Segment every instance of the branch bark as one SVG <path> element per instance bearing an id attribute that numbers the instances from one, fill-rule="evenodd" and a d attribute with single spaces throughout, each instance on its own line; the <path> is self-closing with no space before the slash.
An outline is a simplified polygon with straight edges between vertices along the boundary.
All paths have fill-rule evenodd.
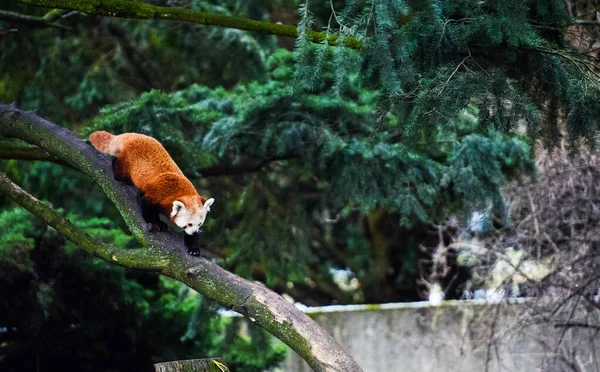
<path id="1" fill-rule="evenodd" d="M 297 27 L 292 25 L 286 25 L 248 19 L 240 17 L 234 17 L 205 12 L 195 12 L 187 9 L 172 7 L 157 6 L 135 0 L 113 0 L 109 1 L 87 0 L 76 1 L 68 0 L 17 0 L 22 3 L 37 6 L 71 10 L 96 15 L 138 19 L 158 19 L 188 22 L 210 26 L 215 26 L 257 32 L 286 37 L 298 37 Z M 313 43 L 321 43 L 327 38 L 328 45 L 338 45 L 339 35 L 328 34 L 309 30 L 306 35 Z M 362 41 L 352 37 L 344 37 L 344 46 L 354 49 L 362 49 Z"/>
<path id="2" fill-rule="evenodd" d="M 210 358 L 204 359 L 196 359 L 159 363 L 154 365 L 156 372 L 222 372 L 227 369 L 220 359 Z"/>
<path id="3" fill-rule="evenodd" d="M 326 331 L 285 299 L 262 285 L 248 281 L 223 269 L 210 261 L 188 255 L 181 238 L 169 233 L 151 233 L 146 231 L 133 188 L 114 180 L 110 160 L 78 138 L 70 131 L 47 121 L 33 113 L 23 111 L 14 105 L 0 105 L 0 135 L 22 139 L 45 150 L 51 155 L 61 159 L 84 173 L 96 181 L 119 210 L 131 231 L 145 248 L 141 250 L 125 250 L 98 242 L 67 221 L 50 208 L 12 183 L 4 174 L 0 175 L 0 190 L 82 248 L 107 261 L 130 267 L 155 270 L 174 279 L 186 284 L 208 298 L 227 308 L 239 312 L 284 342 L 300 355 L 316 371 L 362 371 L 356 363 Z"/>
<path id="4" fill-rule="evenodd" d="M 33 27 L 51 27 L 69 31 L 72 29 L 70 27 L 59 24 L 45 18 L 32 16 L 8 11 L 0 10 L 0 20 L 3 20 L 16 23 L 27 25 Z"/>

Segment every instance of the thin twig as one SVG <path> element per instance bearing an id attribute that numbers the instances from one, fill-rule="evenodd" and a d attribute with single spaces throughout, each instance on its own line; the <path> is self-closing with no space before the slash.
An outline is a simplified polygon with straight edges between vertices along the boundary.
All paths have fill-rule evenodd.
<path id="1" fill-rule="evenodd" d="M 0 20 L 21 24 L 33 27 L 43 28 L 47 27 L 60 29 L 68 31 L 72 30 L 70 27 L 59 24 L 51 21 L 51 20 L 40 17 L 33 16 L 4 10 L 0 10 Z"/>

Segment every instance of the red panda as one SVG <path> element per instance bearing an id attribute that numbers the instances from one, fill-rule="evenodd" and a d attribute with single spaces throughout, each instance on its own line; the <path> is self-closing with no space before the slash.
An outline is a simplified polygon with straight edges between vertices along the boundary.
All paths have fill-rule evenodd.
<path id="1" fill-rule="evenodd" d="M 185 176 L 161 144 L 155 138 L 135 133 L 126 133 L 119 135 L 113 135 L 105 131 L 97 131 L 88 136 L 93 146 L 100 151 L 114 156 L 113 167 L 115 178 L 120 181 L 130 181 L 139 189 L 143 197 L 143 205 L 142 212 L 147 222 L 161 225 L 158 215 L 160 208 L 178 226 L 184 230 L 187 235 L 197 235 L 214 201 L 213 197 L 207 200 L 198 193 L 192 184 Z M 189 246 L 189 239 L 185 239 L 190 253 L 194 255 L 200 254 L 198 249 Z"/>

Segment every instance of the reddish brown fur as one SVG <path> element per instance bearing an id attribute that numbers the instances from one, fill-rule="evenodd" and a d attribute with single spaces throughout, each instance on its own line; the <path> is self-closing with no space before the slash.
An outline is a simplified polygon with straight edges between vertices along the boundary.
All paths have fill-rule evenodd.
<path id="1" fill-rule="evenodd" d="M 104 131 L 96 131 L 90 135 L 90 142 L 100 151 L 116 156 L 115 169 L 115 174 L 120 179 L 131 180 L 136 187 L 143 192 L 147 201 L 153 204 L 161 205 L 169 215 L 175 200 L 179 200 L 187 207 L 195 206 L 200 207 L 206 202 L 197 192 L 192 184 L 185 176 L 161 144 L 155 138 L 135 133 L 127 133 L 119 135 L 113 135 Z"/>

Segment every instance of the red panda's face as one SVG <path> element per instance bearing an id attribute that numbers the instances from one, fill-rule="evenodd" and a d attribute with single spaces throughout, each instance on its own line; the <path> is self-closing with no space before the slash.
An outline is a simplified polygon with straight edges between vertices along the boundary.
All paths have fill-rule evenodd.
<path id="1" fill-rule="evenodd" d="M 173 202 L 173 206 L 171 214 L 171 220 L 178 226 L 184 230 L 186 234 L 191 235 L 197 233 L 204 222 L 211 205 L 212 205 L 214 201 L 213 197 L 202 204 L 202 199 L 198 195 L 198 197 L 180 199 Z"/>

